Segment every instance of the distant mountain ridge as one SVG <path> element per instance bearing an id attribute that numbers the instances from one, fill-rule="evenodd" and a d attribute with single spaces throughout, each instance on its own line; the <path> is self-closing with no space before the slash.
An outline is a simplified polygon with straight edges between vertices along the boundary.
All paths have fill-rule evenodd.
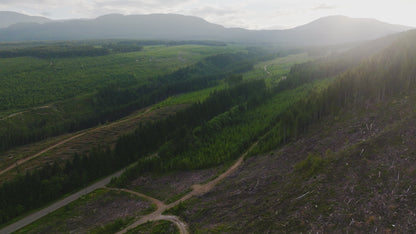
<path id="1" fill-rule="evenodd" d="M 12 25 L 7 28 L 0 29 L 0 41 L 22 41 L 45 40 L 71 40 L 94 39 L 131 39 L 184 40 L 212 40 L 245 43 L 272 43 L 288 45 L 327 45 L 369 40 L 410 29 L 410 27 L 389 24 L 371 19 L 356 19 L 343 16 L 332 16 L 321 18 L 308 24 L 291 29 L 283 30 L 250 30 L 238 28 L 226 28 L 220 25 L 210 23 L 198 17 L 170 14 L 130 15 L 113 14 L 101 16 L 95 19 L 82 19 L 62 21 L 53 21 L 40 24 L 36 22 Z"/>
<path id="2" fill-rule="evenodd" d="M 366 40 L 371 40 L 379 38 L 383 36 L 409 30 L 411 27 L 399 25 L 388 24 L 374 19 L 360 18 L 352 18 L 338 15 L 336 16 L 329 16 L 318 19 L 308 24 L 297 27 L 293 29 L 287 30 L 289 39 L 297 38 L 298 40 L 305 37 L 312 41 L 318 41 L 324 44 L 330 44 L 334 42 L 343 43 Z M 297 42 L 301 43 L 303 42 L 299 41 Z"/>
<path id="3" fill-rule="evenodd" d="M 6 11 L 0 11 L 0 28 L 5 28 L 18 23 L 44 23 L 52 21 L 48 18 L 36 16 L 30 16 L 14 12 Z"/>

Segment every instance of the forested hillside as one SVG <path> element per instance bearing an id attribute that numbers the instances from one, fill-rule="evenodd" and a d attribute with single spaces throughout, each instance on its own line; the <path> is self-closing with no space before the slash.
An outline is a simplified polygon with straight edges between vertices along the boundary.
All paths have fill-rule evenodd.
<path id="1" fill-rule="evenodd" d="M 1 130 L 0 139 L 0 150 L 6 150 L 16 146 L 38 141 L 45 138 L 90 127 L 125 116 L 133 111 L 158 102 L 170 96 L 212 86 L 231 74 L 243 72 L 251 68 L 253 63 L 260 56 L 252 53 L 226 53 L 221 47 L 192 47 L 156 48 L 147 51 L 108 56 L 97 59 L 89 57 L 83 57 L 79 59 L 62 59 L 55 61 L 41 59 L 17 58 L 5 59 L 3 74 L 1 81 L 4 94 L 0 100 L 3 110 L 21 107 L 35 107 L 28 110 L 22 111 L 0 119 Z M 207 57 L 201 62 L 182 68 L 176 69 L 186 64 L 192 64 L 191 58 Z M 176 58 L 176 53 L 184 53 L 183 58 Z M 165 74 L 172 69 L 177 70 L 169 74 Z M 36 106 L 40 104 L 48 104 L 41 107 Z M 30 63 L 24 65 L 23 60 Z M 208 56 L 220 52 L 221 54 Z M 21 63 L 25 68 L 19 67 Z M 51 103 L 47 101 L 56 101 Z"/>
<path id="2" fill-rule="evenodd" d="M 258 49 L 249 48 L 236 53 L 226 53 L 226 49 L 221 48 L 221 53 L 216 52 L 216 48 L 190 47 L 191 51 L 196 50 L 202 58 L 200 61 L 170 73 L 145 80 L 145 82 L 133 82 L 128 85 L 116 82 L 111 83 L 90 94 L 79 96 L 62 101 L 55 102 L 49 106 L 32 109 L 1 120 L 4 127 L 0 136 L 3 150 L 40 140 L 52 136 L 77 130 L 81 130 L 108 121 L 112 121 L 129 114 L 136 110 L 152 105 L 174 95 L 209 88 L 225 82 L 232 86 L 230 91 L 223 91 L 224 95 L 216 94 L 202 104 L 197 104 L 186 112 L 163 122 L 139 127 L 137 131 L 138 137 L 145 140 L 139 143 L 130 141 L 127 136 L 119 140 L 114 151 L 104 147 L 93 149 L 90 154 L 80 156 L 74 155 L 74 159 L 64 164 L 48 164 L 44 167 L 34 172 L 29 172 L 24 175 L 4 184 L 1 190 L 4 197 L 8 199 L 2 212 L 3 221 L 7 221 L 17 215 L 50 201 L 84 186 L 96 179 L 125 166 L 153 151 L 172 138 L 178 139 L 184 136 L 182 129 L 191 128 L 215 116 L 244 101 L 255 98 L 250 96 L 264 95 L 264 82 L 260 81 L 238 85 L 243 80 L 239 74 L 251 70 L 254 63 L 270 56 L 270 54 Z M 32 196 L 27 196 L 28 192 L 36 189 Z M 176 52 L 175 48 L 167 49 Z M 124 147 L 125 142 L 130 142 Z M 253 92 L 262 91 L 258 94 Z M 200 111 L 200 115 L 195 116 Z"/>
<path id="3" fill-rule="evenodd" d="M 251 153 L 252 157 L 247 159 L 245 166 L 213 192 L 186 202 L 170 211 L 190 223 L 192 232 L 225 232 L 229 233 L 274 231 L 279 232 L 411 232 L 416 231 L 414 209 L 414 162 L 414 142 L 411 136 L 415 132 L 414 117 L 415 92 L 416 32 L 412 31 L 400 35 L 383 50 L 364 60 L 359 65 L 337 76 L 324 88 L 311 92 L 295 104 L 288 107 L 285 112 L 277 115 L 276 123 L 259 142 L 257 146 Z"/>
<path id="4" fill-rule="evenodd" d="M 416 31 L 410 31 L 360 45 L 355 48 L 304 63 L 292 65 L 290 71 L 271 73 L 266 64 L 279 56 L 279 52 L 252 47 L 225 46 L 220 44 L 205 46 L 152 46 L 131 42 L 112 42 L 96 47 L 89 45 L 63 47 L 55 45 L 48 47 L 41 45 L 5 50 L 2 81 L 4 85 L 19 84 L 12 87 L 21 95 L 9 93 L 1 100 L 4 116 L 0 121 L 0 150 L 4 150 L 64 133 L 80 130 L 119 119 L 139 109 L 146 108 L 178 95 L 196 91 L 207 92 L 205 97 L 192 102 L 173 114 L 137 125 L 133 131 L 119 137 L 114 145 L 96 145 L 88 153 L 76 154 L 69 160 L 55 161 L 25 173 L 0 185 L 0 223 L 4 224 L 17 217 L 54 201 L 122 168 L 126 168 L 122 175 L 111 182 L 112 188 L 131 188 L 142 175 L 172 175 L 179 172 L 194 171 L 228 165 L 249 150 L 244 166 L 217 189 L 182 203 L 168 211 L 188 222 L 192 232 L 267 232 L 273 230 L 281 232 L 335 231 L 394 231 L 413 230 L 416 218 L 411 211 L 414 207 L 413 168 L 406 168 L 406 162 L 414 163 L 412 139 L 416 82 Z M 24 90 L 29 90 L 31 79 L 42 80 L 44 74 L 59 76 L 60 89 L 53 88 L 54 80 L 50 76 L 44 91 L 55 90 L 59 94 L 48 97 L 48 92 L 35 91 L 41 101 L 31 103 Z M 72 78 L 82 83 L 86 77 L 95 85 L 85 83 L 70 91 Z M 260 77 L 246 75 L 257 69 L 266 74 Z M 72 77 L 71 68 L 78 68 L 80 77 Z M 167 62 L 154 66 L 150 65 L 152 60 L 163 60 Z M 79 47 L 92 54 L 77 54 Z M 147 70 L 149 77 L 136 75 Z M 212 87 L 222 87 L 208 95 Z M 161 50 L 175 57 L 161 55 Z M 137 61 L 147 66 L 135 67 Z M 117 69 L 110 65 L 118 60 Z M 399 225 L 404 229 L 394 229 L 394 225 Z M 370 183 L 368 190 L 363 181 Z M 27 107 L 20 112 L 11 111 Z M 12 77 L 26 82 L 17 82 Z M 104 54 L 93 54 L 103 50 Z"/>
<path id="5" fill-rule="evenodd" d="M 388 46 L 382 51 L 365 60 L 358 66 L 349 70 L 336 78 L 329 87 L 319 92 L 315 92 L 289 109 L 279 117 L 280 122 L 270 134 L 269 137 L 264 138 L 265 145 L 272 144 L 271 146 L 263 146 L 268 150 L 272 149 L 282 142 L 285 143 L 289 137 L 296 137 L 300 134 L 306 131 L 308 125 L 317 121 L 328 115 L 335 114 L 342 108 L 351 107 L 365 103 L 374 105 L 378 102 L 384 101 L 398 95 L 409 95 L 415 88 L 415 84 L 416 70 L 414 65 L 416 60 L 416 44 L 411 40 L 416 39 L 416 32 L 413 31 L 399 35 L 392 44 Z M 332 72 L 335 66 L 329 66 L 328 72 Z M 318 71 L 326 71 L 321 67 Z"/>

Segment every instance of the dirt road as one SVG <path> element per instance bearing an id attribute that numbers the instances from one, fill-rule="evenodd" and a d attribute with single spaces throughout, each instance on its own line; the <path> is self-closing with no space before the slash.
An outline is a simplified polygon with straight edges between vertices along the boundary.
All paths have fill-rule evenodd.
<path id="1" fill-rule="evenodd" d="M 163 212 L 171 206 L 165 204 L 161 201 L 152 197 L 146 195 L 138 192 L 126 189 L 107 188 L 113 190 L 123 191 L 129 193 L 142 197 L 149 200 L 155 204 L 156 204 L 157 208 L 157 210 L 152 213 L 145 216 L 141 218 L 127 228 L 120 232 L 118 233 L 123 233 L 127 232 L 128 229 L 136 227 L 149 221 L 167 220 L 168 221 L 172 222 L 177 226 L 180 231 L 181 234 L 185 234 L 189 233 L 187 227 L 187 225 L 176 216 L 170 215 L 162 215 Z"/>
<path id="2" fill-rule="evenodd" d="M 45 105 L 47 106 L 42 106 L 33 108 L 29 110 L 19 112 L 11 114 L 7 116 L 0 119 L 0 121 L 5 120 L 9 118 L 10 118 L 26 113 L 32 110 L 44 109 L 52 107 L 49 105 Z"/>
<path id="3" fill-rule="evenodd" d="M 52 212 L 66 205 L 82 196 L 95 190 L 99 188 L 102 188 L 111 181 L 111 178 L 121 175 L 123 170 L 103 179 L 86 188 L 83 189 L 78 192 L 67 197 L 51 205 L 16 222 L 0 230 L 0 234 L 13 232 L 37 220 L 51 212 Z M 1 171 L 0 170 L 0 175 L 5 173 L 11 170 L 17 166 L 22 164 L 35 158 L 59 146 L 75 139 L 84 135 L 89 132 L 95 131 L 122 123 L 139 116 L 135 115 L 131 117 L 120 121 L 119 121 L 106 125 L 90 129 L 73 136 L 67 139 L 61 141 L 33 155 L 20 160 L 16 162 L 16 163 Z M 141 117 L 147 113 L 152 109 L 148 108 L 138 117 Z"/>
<path id="4" fill-rule="evenodd" d="M 85 132 L 78 134 L 69 138 L 59 142 L 37 153 L 33 155 L 22 159 L 17 161 L 13 164 L 5 169 L 1 171 L 0 170 L 0 175 L 1 175 L 11 170 L 19 165 L 20 165 L 37 157 L 44 153 L 45 153 L 63 144 L 68 142 L 85 134 L 87 133 Z"/>
<path id="5" fill-rule="evenodd" d="M 134 118 L 142 117 L 152 109 L 149 107 L 142 113 L 138 116 L 135 115 L 126 119 L 114 122 L 110 124 L 97 127 L 86 130 L 80 131 L 82 132 L 69 138 L 61 141 L 37 153 L 33 155 L 24 158 L 17 161 L 13 164 L 6 168 L 1 171 L 0 170 L 0 175 L 1 175 L 9 171 L 26 162 L 38 157 L 43 154 L 57 147 L 66 143 L 82 136 L 88 133 L 100 130 L 106 128 L 111 127 L 115 125 L 123 123 L 130 120 Z"/>
<path id="6" fill-rule="evenodd" d="M 265 65 L 264 67 L 264 71 L 268 74 L 270 75 L 271 74 L 268 70 L 267 67 L 270 65 Z"/>
<path id="7" fill-rule="evenodd" d="M 257 141 L 226 171 L 220 175 L 215 179 L 205 184 L 196 184 L 192 186 L 193 190 L 189 193 L 180 199 L 173 203 L 167 205 L 160 201 L 154 198 L 145 195 L 140 193 L 125 189 L 120 189 L 146 198 L 154 202 L 159 208 L 154 212 L 141 218 L 134 223 L 116 234 L 121 234 L 125 233 L 130 229 L 134 228 L 149 221 L 165 220 L 173 222 L 179 229 L 181 234 L 185 234 L 189 233 L 187 228 L 187 224 L 180 220 L 179 217 L 171 215 L 162 215 L 163 212 L 179 204 L 179 203 L 187 200 L 194 196 L 200 196 L 208 192 L 214 188 L 219 182 L 234 172 L 243 163 L 245 156 L 257 145 Z"/>
<path id="8" fill-rule="evenodd" d="M 161 215 L 164 211 L 177 205 L 181 202 L 185 201 L 194 196 L 200 196 L 213 189 L 215 185 L 235 171 L 242 163 L 248 152 L 258 143 L 256 142 L 226 171 L 213 180 L 205 184 L 196 184 L 192 186 L 192 191 L 174 203 L 169 204 L 165 204 L 157 199 L 151 197 L 137 192 L 125 189 L 118 189 L 120 190 L 134 194 L 145 198 L 151 201 L 157 205 L 158 209 L 154 212 L 141 218 L 134 223 L 118 233 L 125 233 L 129 230 L 149 221 L 165 220 L 173 222 L 179 229 L 181 234 L 187 234 L 188 232 L 187 224 L 182 221 L 178 217 L 171 215 Z M 99 188 L 105 187 L 111 180 L 111 178 L 121 175 L 123 170 L 122 170 L 101 180 L 86 188 L 41 210 L 22 219 L 0 230 L 0 234 L 5 233 L 10 233 L 16 231 L 50 213 L 64 206 L 86 194 L 87 194 Z M 90 131 L 93 131 L 111 126 L 129 120 L 127 119 L 114 123 L 89 130 L 71 137 L 65 140 L 61 141 L 34 155 L 18 161 L 15 165 L 11 166 L 0 172 L 2 174 L 25 162 L 26 162 L 56 147 L 81 136 Z M 143 115 L 149 112 L 151 108 L 149 108 L 140 115 Z"/>

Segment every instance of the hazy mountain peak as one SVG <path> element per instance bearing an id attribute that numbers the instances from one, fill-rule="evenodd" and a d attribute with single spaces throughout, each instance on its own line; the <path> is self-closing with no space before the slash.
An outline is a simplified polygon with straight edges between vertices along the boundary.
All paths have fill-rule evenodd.
<path id="1" fill-rule="evenodd" d="M 50 19 L 44 17 L 36 16 L 30 16 L 14 12 L 8 11 L 0 11 L 0 28 L 3 28 L 8 27 L 14 24 L 21 23 L 45 23 L 51 21 Z"/>
<path id="2" fill-rule="evenodd" d="M 249 30 L 238 28 L 226 28 L 220 25 L 210 23 L 199 17 L 174 14 L 130 15 L 114 14 L 100 16 L 96 19 L 82 20 L 55 21 L 39 25 L 24 24 L 24 27 L 14 26 L 0 30 L 0 41 L 50 40 L 108 39 L 122 38 L 137 39 L 176 40 L 209 40 L 250 43 L 272 43 L 290 45 L 329 45 L 369 40 L 410 29 L 408 27 L 389 24 L 371 19 L 357 19 L 344 16 L 329 16 L 318 19 L 310 23 L 292 29 L 282 30 Z"/>
<path id="3" fill-rule="evenodd" d="M 339 15 L 333 15 L 320 18 L 307 24 L 291 29 L 291 37 L 297 40 L 300 38 L 307 38 L 309 44 L 331 44 L 344 43 L 376 39 L 387 35 L 404 31 L 411 29 L 411 27 L 386 23 L 374 19 L 362 18 L 355 18 Z"/>

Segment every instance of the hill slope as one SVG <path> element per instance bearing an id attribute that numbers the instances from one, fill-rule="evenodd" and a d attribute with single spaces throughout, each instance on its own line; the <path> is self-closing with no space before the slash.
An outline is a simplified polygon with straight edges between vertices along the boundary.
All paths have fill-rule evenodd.
<path id="1" fill-rule="evenodd" d="M 50 21 L 50 19 L 45 18 L 45 17 L 31 16 L 26 15 L 17 13 L 15 12 L 4 11 L 0 11 L 0 28 L 5 28 L 18 23 L 45 23 Z"/>
<path id="2" fill-rule="evenodd" d="M 287 39 L 287 41 L 301 45 L 312 44 L 316 45 L 321 44 L 328 44 L 345 43 L 366 40 L 372 40 L 390 34 L 398 33 L 399 32 L 409 30 L 410 28 L 405 26 L 388 24 L 374 19 L 351 18 L 344 16 L 328 16 L 316 20 L 308 24 L 297 27 L 291 30 L 287 30 L 286 33 L 282 37 Z"/>
<path id="3" fill-rule="evenodd" d="M 401 35 L 397 41 L 380 53 L 366 60 L 358 67 L 340 76 L 325 90 L 319 95 L 313 94 L 307 99 L 287 111 L 291 119 L 284 119 L 258 144 L 271 143 L 270 138 L 278 145 L 280 128 L 284 128 L 286 137 L 292 136 L 291 141 L 274 150 L 247 159 L 243 167 L 214 191 L 184 204 L 173 211 L 191 225 L 191 229 L 200 232 L 225 232 L 229 233 L 270 232 L 355 232 L 388 232 L 411 233 L 416 231 L 415 199 L 416 147 L 413 138 L 416 131 L 414 107 L 416 103 L 414 62 L 416 57 L 415 31 Z M 310 126 L 307 132 L 302 131 L 305 125 Z"/>
<path id="4" fill-rule="evenodd" d="M 292 29 L 284 30 L 250 30 L 235 28 L 226 28 L 222 26 L 210 23 L 198 17 L 169 14 L 135 15 L 126 15 L 113 14 L 103 16 L 90 20 L 74 20 L 54 22 L 43 24 L 31 24 L 17 25 L 0 30 L 0 41 L 52 40 L 106 39 L 113 38 L 180 40 L 213 40 L 252 43 L 274 43 L 288 45 L 321 45 L 336 44 L 368 40 L 409 29 L 408 27 L 387 24 L 375 20 L 363 19 L 355 19 L 339 16 L 328 17 L 320 19 L 309 24 Z"/>

